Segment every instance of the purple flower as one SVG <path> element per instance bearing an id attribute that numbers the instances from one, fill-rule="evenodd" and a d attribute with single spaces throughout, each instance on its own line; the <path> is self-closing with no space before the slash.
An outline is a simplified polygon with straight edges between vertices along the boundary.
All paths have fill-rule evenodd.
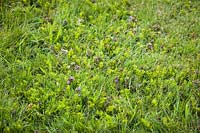
<path id="1" fill-rule="evenodd" d="M 81 90 L 81 87 L 79 87 L 75 90 L 78 92 L 82 91 Z"/>
<path id="2" fill-rule="evenodd" d="M 81 96 L 81 92 L 79 91 L 81 91 L 81 87 L 77 87 L 79 88 L 76 88 L 76 92 L 78 93 L 78 96 Z"/>
<path id="3" fill-rule="evenodd" d="M 71 77 L 67 80 L 71 81 L 74 81 L 74 77 L 72 76 L 69 76 Z"/>
<path id="4" fill-rule="evenodd" d="M 137 22 L 137 18 L 134 16 L 129 16 L 128 21 L 129 22 Z"/>
<path id="5" fill-rule="evenodd" d="M 117 76 L 114 81 L 116 84 L 119 83 L 119 78 Z"/>
<path id="6" fill-rule="evenodd" d="M 74 81 L 74 77 L 70 76 L 70 77 L 67 82 L 68 85 L 70 85 L 72 81 L 73 82 Z"/>
<path id="7" fill-rule="evenodd" d="M 133 16 L 129 16 L 128 20 L 130 23 L 133 19 Z"/>
<path id="8" fill-rule="evenodd" d="M 71 82 L 68 80 L 67 83 L 69 86 Z"/>

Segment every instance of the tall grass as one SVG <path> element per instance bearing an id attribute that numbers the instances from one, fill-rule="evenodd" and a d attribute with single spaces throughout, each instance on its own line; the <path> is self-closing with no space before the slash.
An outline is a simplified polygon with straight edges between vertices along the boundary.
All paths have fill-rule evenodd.
<path id="1" fill-rule="evenodd" d="M 199 53 L 200 49 L 199 45 L 200 23 L 200 1 L 161 0 L 134 0 L 111 1 L 103 0 L 98 1 L 92 0 L 62 0 L 58 1 L 54 0 L 49 1 L 33 0 L 22 0 L 20 1 L 1 1 L 0 16 L 0 132 L 95 132 L 199 132 L 200 98 L 199 87 L 200 79 L 199 75 L 200 59 Z"/>

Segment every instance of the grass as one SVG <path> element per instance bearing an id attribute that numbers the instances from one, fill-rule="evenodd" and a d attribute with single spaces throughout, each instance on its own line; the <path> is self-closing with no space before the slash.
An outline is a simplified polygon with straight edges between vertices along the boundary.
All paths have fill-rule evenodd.
<path id="1" fill-rule="evenodd" d="M 1 1 L 0 16 L 0 132 L 121 132 L 200 132 L 200 77 L 199 73 L 200 63 L 200 1 L 196 0 L 133 0 L 98 0 L 62 0 L 58 1 L 54 0 L 49 1 L 41 0 L 24 0 L 18 1 L 15 0 L 11 1 Z"/>

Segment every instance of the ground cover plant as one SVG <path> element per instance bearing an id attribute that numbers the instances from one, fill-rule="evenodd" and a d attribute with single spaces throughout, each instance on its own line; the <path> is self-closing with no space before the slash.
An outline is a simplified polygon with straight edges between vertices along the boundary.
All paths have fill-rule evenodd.
<path id="1" fill-rule="evenodd" d="M 10 1 L 0 1 L 0 122 L 0 132 L 200 132 L 200 39 L 200 0 L 100 0 L 12 0 Z"/>

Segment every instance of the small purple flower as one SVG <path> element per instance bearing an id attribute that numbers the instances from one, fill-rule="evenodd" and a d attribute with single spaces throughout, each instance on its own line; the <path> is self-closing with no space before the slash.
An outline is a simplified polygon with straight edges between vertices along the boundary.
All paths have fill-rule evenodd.
<path id="1" fill-rule="evenodd" d="M 74 77 L 72 76 L 69 76 L 71 77 L 67 80 L 71 81 L 74 81 Z"/>
<path id="2" fill-rule="evenodd" d="M 119 78 L 117 76 L 114 81 L 116 84 L 119 83 Z"/>
<path id="3" fill-rule="evenodd" d="M 70 82 L 68 79 L 67 84 L 70 85 L 71 81 Z"/>
<path id="4" fill-rule="evenodd" d="M 129 16 L 128 21 L 129 22 L 137 22 L 137 18 L 134 16 Z"/>
<path id="5" fill-rule="evenodd" d="M 74 81 L 74 77 L 72 76 L 71 75 L 67 82 L 68 85 L 72 84 L 70 83 Z"/>
<path id="6" fill-rule="evenodd" d="M 78 92 L 82 91 L 81 90 L 81 87 L 79 87 L 75 90 Z"/>
<path id="7" fill-rule="evenodd" d="M 133 16 L 129 16 L 128 20 L 130 23 L 133 19 Z"/>
<path id="8" fill-rule="evenodd" d="M 79 88 L 76 88 L 76 92 L 78 93 L 78 96 L 81 96 L 81 87 L 77 87 Z"/>

